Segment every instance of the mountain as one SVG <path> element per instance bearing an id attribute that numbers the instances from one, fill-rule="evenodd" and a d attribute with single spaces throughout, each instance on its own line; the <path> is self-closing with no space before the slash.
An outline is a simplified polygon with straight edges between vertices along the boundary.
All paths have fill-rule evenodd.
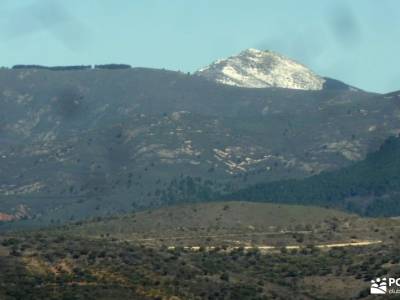
<path id="1" fill-rule="evenodd" d="M 303 65 L 280 54 L 270 51 L 263 51 L 251 48 L 234 56 L 224 59 L 220 59 L 208 66 L 198 70 L 195 74 L 201 76 L 218 83 L 235 86 L 249 88 L 283 88 L 305 90 L 321 90 L 325 88 L 348 88 L 350 87 L 336 80 L 321 77 Z"/>
<path id="2" fill-rule="evenodd" d="M 350 166 L 334 171 L 321 173 L 302 180 L 293 179 L 259 184 L 246 188 L 233 194 L 222 197 L 231 200 L 242 200 L 309 204 L 340 208 L 368 216 L 400 216 L 400 210 L 400 137 L 391 137 L 385 141 L 378 151 L 368 154 L 365 160 L 355 163 Z"/>
<path id="3" fill-rule="evenodd" d="M 26 219 L 39 224 L 46 224 L 126 212 L 182 201 L 195 201 L 215 199 L 215 195 L 234 191 L 258 183 L 293 178 L 301 178 L 347 166 L 366 157 L 367 153 L 378 149 L 386 138 L 400 132 L 400 110 L 398 98 L 349 89 L 337 88 L 311 91 L 279 88 L 253 89 L 217 84 L 200 76 L 162 70 L 137 68 L 109 69 L 73 69 L 60 67 L 56 70 L 21 67 L 17 69 L 0 69 L 0 212 L 4 220 Z"/>

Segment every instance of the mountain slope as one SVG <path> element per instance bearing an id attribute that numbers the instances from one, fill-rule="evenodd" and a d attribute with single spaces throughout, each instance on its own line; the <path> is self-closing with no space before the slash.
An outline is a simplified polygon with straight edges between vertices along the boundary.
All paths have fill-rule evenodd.
<path id="1" fill-rule="evenodd" d="M 238 199 L 242 200 L 309 204 L 343 208 L 370 216 L 400 216 L 400 137 L 390 137 L 381 147 L 378 151 L 368 155 L 366 159 L 348 167 L 332 172 L 326 172 L 301 180 L 290 180 L 259 184 L 234 193 L 225 197 L 227 199 Z"/>
<path id="2" fill-rule="evenodd" d="M 59 71 L 28 69 L 7 70 L 3 68 L 0 72 L 0 213 L 5 214 L 7 219 L 28 218 L 44 223 L 80 219 L 90 216 L 126 212 L 181 200 L 212 199 L 215 192 L 229 192 L 255 183 L 288 178 L 301 178 L 327 170 L 337 169 L 364 158 L 367 153 L 378 148 L 385 138 L 400 131 L 400 109 L 398 99 L 354 90 L 337 89 L 316 91 L 285 89 L 249 89 L 217 84 L 199 77 L 175 72 L 147 69 Z"/>

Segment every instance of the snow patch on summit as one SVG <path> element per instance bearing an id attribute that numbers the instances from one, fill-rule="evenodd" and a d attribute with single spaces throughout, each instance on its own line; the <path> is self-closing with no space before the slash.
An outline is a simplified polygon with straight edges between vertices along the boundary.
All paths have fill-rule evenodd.
<path id="1" fill-rule="evenodd" d="M 210 65 L 197 71 L 196 74 L 219 83 L 235 86 L 251 88 L 261 88 L 274 87 L 307 90 L 322 90 L 325 82 L 325 79 L 317 75 L 306 67 L 288 58 L 276 53 L 269 51 L 261 51 L 253 48 L 243 51 L 238 55 L 223 59 L 218 60 Z"/>

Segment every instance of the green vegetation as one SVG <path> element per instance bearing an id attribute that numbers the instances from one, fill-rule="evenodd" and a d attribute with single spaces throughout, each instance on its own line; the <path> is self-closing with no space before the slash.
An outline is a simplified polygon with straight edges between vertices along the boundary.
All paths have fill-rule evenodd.
<path id="1" fill-rule="evenodd" d="M 294 179 L 254 185 L 224 197 L 225 199 L 234 200 L 265 201 L 270 202 L 308 204 L 340 208 L 370 216 L 395 216 L 400 214 L 400 137 L 390 137 L 376 152 L 369 154 L 365 160 L 356 163 L 351 166 L 331 172 L 326 172 L 304 179 Z"/>
<path id="2" fill-rule="evenodd" d="M 236 234 L 236 239 L 246 239 L 254 234 L 258 236 L 262 233 L 271 233 L 275 235 L 280 232 L 306 231 L 316 227 L 320 231 L 329 231 L 333 234 L 332 228 L 334 223 L 338 233 L 343 224 L 350 223 L 360 229 L 362 220 L 356 216 L 333 210 L 316 207 L 310 207 L 295 205 L 287 205 L 264 203 L 236 202 L 214 202 L 208 203 L 177 205 L 109 218 L 99 218 L 95 220 L 84 222 L 79 222 L 73 225 L 66 225 L 62 228 L 67 232 L 87 236 L 99 237 L 104 236 L 111 236 L 123 239 L 144 239 L 154 236 L 167 243 L 170 236 L 179 236 L 182 240 L 185 236 L 185 243 L 189 237 L 194 244 L 201 242 L 198 238 L 212 236 L 214 244 L 219 242 L 216 236 L 222 236 Z M 282 240 L 282 235 L 276 238 Z"/>
<path id="3" fill-rule="evenodd" d="M 51 67 L 47 66 L 35 65 L 15 65 L 11 68 L 14 69 L 18 70 L 20 69 L 24 70 L 29 69 L 43 70 L 60 71 L 72 71 L 83 70 L 87 70 L 93 68 L 89 65 L 85 65 L 69 66 L 57 66 Z"/>
<path id="4" fill-rule="evenodd" d="M 44 230 L 10 232 L 0 237 L 0 300 L 54 300 L 58 299 L 81 300 L 115 300 L 119 299 L 158 300 L 201 300 L 218 299 L 223 300 L 310 299 L 361 299 L 367 297 L 371 278 L 386 276 L 396 276 L 400 262 L 398 251 L 400 243 L 399 221 L 386 219 L 366 219 L 329 209 L 276 204 L 240 202 L 224 202 L 174 206 L 122 216 L 78 223 Z M 379 241 L 374 244 L 359 246 L 338 246 L 341 242 L 364 241 Z M 319 247 L 330 243 L 337 245 L 333 247 Z M 266 251 L 262 246 L 276 246 Z"/>
<path id="5" fill-rule="evenodd" d="M 309 243 L 298 250 L 286 250 L 264 253 L 256 249 L 246 251 L 242 247 L 226 253 L 223 248 L 207 251 L 201 249 L 195 252 L 178 247 L 172 250 L 162 247 L 147 247 L 135 241 L 123 241 L 110 236 L 92 240 L 86 236 L 78 237 L 62 230 L 26 232 L 4 236 L 0 239 L 0 298 L 6 300 L 37 300 L 50 299 L 99 300 L 132 299 L 145 300 L 166 299 L 170 300 L 213 299 L 251 300 L 260 299 L 361 299 L 368 295 L 369 282 L 373 278 L 384 276 L 396 276 L 400 259 L 398 252 L 399 240 L 398 230 L 384 223 L 376 229 L 389 233 L 382 246 L 335 248 L 328 250 L 320 250 Z"/>
<path id="6" fill-rule="evenodd" d="M 130 69 L 131 67 L 130 65 L 126 64 L 104 64 L 102 65 L 95 65 L 94 68 L 97 69 L 108 69 L 112 70 L 119 69 Z"/>

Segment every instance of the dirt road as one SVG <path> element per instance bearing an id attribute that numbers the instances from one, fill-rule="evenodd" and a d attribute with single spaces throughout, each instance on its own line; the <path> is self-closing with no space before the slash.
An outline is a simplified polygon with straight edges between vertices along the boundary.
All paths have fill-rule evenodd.
<path id="1" fill-rule="evenodd" d="M 382 243 L 382 240 L 360 240 L 356 241 L 338 243 L 326 244 L 314 245 L 314 247 L 322 249 L 338 248 L 347 247 L 356 247 L 373 245 Z M 261 252 L 267 252 L 273 250 L 278 250 L 284 248 L 288 250 L 299 249 L 303 248 L 306 246 L 294 245 L 290 245 L 282 247 L 269 246 L 261 245 L 256 246 L 248 246 L 240 247 L 238 246 L 225 248 L 224 251 L 229 252 L 239 249 L 250 250 L 257 249 Z M 206 251 L 211 251 L 217 248 L 214 246 L 207 246 L 205 247 L 195 246 L 182 247 L 187 250 L 198 251 L 203 248 Z M 175 246 L 169 246 L 168 249 L 172 250 L 176 248 Z"/>

